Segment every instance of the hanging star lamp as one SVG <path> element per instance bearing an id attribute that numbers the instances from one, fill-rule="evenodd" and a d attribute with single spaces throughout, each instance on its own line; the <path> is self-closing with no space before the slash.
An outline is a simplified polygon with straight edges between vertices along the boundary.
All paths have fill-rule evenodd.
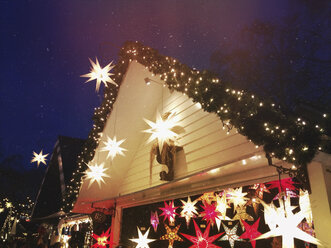
<path id="1" fill-rule="evenodd" d="M 104 163 L 99 164 L 101 165 L 96 164 L 92 165 L 93 164 L 87 164 L 88 168 L 85 172 L 85 177 L 86 179 L 90 179 L 89 183 L 88 188 L 96 181 L 98 184 L 100 189 L 101 187 L 101 182 L 105 183 L 104 181 L 104 177 L 106 177 L 110 178 L 111 177 L 104 172 L 108 169 L 106 168 L 104 168 Z"/>
<path id="2" fill-rule="evenodd" d="M 124 139 L 123 139 L 119 141 L 118 142 L 115 135 L 113 139 L 107 136 L 107 141 L 104 141 L 105 147 L 103 147 L 102 146 L 101 151 L 105 151 L 108 152 L 107 156 L 107 160 L 110 156 L 112 160 L 113 160 L 117 154 L 124 156 L 123 150 L 124 151 L 128 151 L 124 148 L 120 147 L 120 145 L 126 140 Z"/>
<path id="3" fill-rule="evenodd" d="M 253 248 L 255 248 L 256 244 L 256 242 L 255 238 L 256 238 L 262 234 L 258 231 L 258 229 L 260 218 L 258 218 L 258 220 L 251 225 L 250 225 L 246 222 L 243 220 L 242 219 L 242 223 L 244 227 L 245 232 L 238 238 L 243 239 L 249 239 Z"/>
<path id="4" fill-rule="evenodd" d="M 154 239 L 150 239 L 148 238 L 149 230 L 151 229 L 147 228 L 149 229 L 144 233 L 146 234 L 143 235 L 138 227 L 137 226 L 138 234 L 138 238 L 133 239 L 129 239 L 137 244 L 135 248 L 149 248 L 149 246 L 148 244 L 156 240 Z"/>
<path id="5" fill-rule="evenodd" d="M 216 209 L 216 205 L 214 204 L 207 204 L 200 206 L 205 210 L 201 212 L 200 215 L 203 219 L 207 221 L 207 223 L 211 223 L 213 225 L 220 214 Z"/>
<path id="6" fill-rule="evenodd" d="M 294 238 L 296 238 L 304 241 L 310 243 L 317 245 L 321 245 L 321 243 L 314 237 L 310 235 L 298 228 L 298 226 L 303 219 L 304 219 L 304 215 L 303 214 L 299 212 L 299 213 L 293 215 L 290 214 L 286 217 L 283 215 L 278 216 L 276 225 L 278 226 L 276 228 L 272 228 L 269 232 L 263 234 L 257 238 L 256 239 L 256 240 L 265 239 L 278 236 L 282 236 L 282 248 L 294 248 Z"/>
<path id="7" fill-rule="evenodd" d="M 47 158 L 48 154 L 43 154 L 43 153 L 42 149 L 38 155 L 37 153 L 33 151 L 33 156 L 34 156 L 31 161 L 31 163 L 36 162 L 37 162 L 37 167 L 39 167 L 40 163 L 42 163 L 46 165 L 46 156 Z"/>
<path id="8" fill-rule="evenodd" d="M 158 142 L 159 147 L 161 153 L 164 145 L 165 144 L 166 144 L 170 145 L 176 142 L 177 142 L 178 137 L 179 137 L 177 133 L 172 130 L 176 125 L 177 121 L 175 117 L 175 113 L 166 112 L 162 117 L 159 112 L 157 112 L 156 121 L 155 123 L 146 119 L 143 120 L 150 126 L 150 128 L 143 131 L 143 132 L 148 133 L 152 134 L 151 135 L 147 141 L 147 143 L 149 143 L 155 140 Z"/>
<path id="9" fill-rule="evenodd" d="M 231 247 L 231 248 L 235 247 L 234 246 L 235 241 L 243 241 L 243 239 L 240 239 L 238 235 L 237 234 L 238 224 L 237 224 L 231 229 L 226 226 L 222 223 L 223 229 L 224 227 L 225 232 L 224 236 L 223 236 L 218 240 L 221 241 L 228 241 Z"/>
<path id="10" fill-rule="evenodd" d="M 268 186 L 268 189 L 278 188 L 278 192 L 285 192 L 287 188 L 289 190 L 294 190 L 297 188 L 294 185 L 295 182 L 293 182 L 292 178 L 284 178 L 286 179 L 277 180 L 266 183 L 271 185 Z"/>
<path id="11" fill-rule="evenodd" d="M 279 209 L 281 208 L 276 208 L 273 203 L 269 204 L 268 204 L 261 200 L 262 201 L 260 201 L 264 208 L 264 215 L 265 223 L 270 227 L 268 228 L 272 229 L 276 228 L 277 223 L 277 219 L 284 215 L 284 210 Z"/>
<path id="12" fill-rule="evenodd" d="M 248 198 L 244 197 L 249 193 L 243 193 L 242 191 L 242 187 L 240 187 L 240 188 L 228 190 L 227 192 L 228 196 L 229 203 L 233 203 L 234 207 L 234 210 L 236 210 L 238 206 L 242 206 L 245 205 L 248 199 Z"/>
<path id="13" fill-rule="evenodd" d="M 189 247 L 190 248 L 220 248 L 222 247 L 212 244 L 215 240 L 223 234 L 224 233 L 220 233 L 209 237 L 210 227 L 210 222 L 204 232 L 203 234 L 200 229 L 196 223 L 194 219 L 193 221 L 194 225 L 196 234 L 196 237 L 187 234 L 181 233 L 181 235 L 182 235 L 187 239 L 191 241 L 191 242 L 195 244 Z"/>
<path id="14" fill-rule="evenodd" d="M 106 87 L 108 86 L 107 83 L 110 83 L 114 85 L 118 86 L 113 80 L 113 79 L 109 77 L 115 74 L 109 72 L 110 70 L 114 68 L 115 65 L 112 65 L 112 62 L 103 68 L 101 68 L 99 63 L 97 59 L 95 64 L 90 58 L 89 60 L 92 66 L 90 73 L 82 75 L 80 76 L 89 78 L 86 82 L 86 83 L 93 80 L 96 80 L 96 92 L 99 92 L 100 84 L 103 83 Z"/>
<path id="15" fill-rule="evenodd" d="M 243 225 L 242 220 L 244 220 L 253 221 L 254 219 L 253 217 L 246 212 L 246 207 L 244 206 L 240 206 L 238 207 L 237 207 L 235 216 L 231 219 L 235 220 L 239 220 L 241 225 L 242 227 Z"/>
<path id="16" fill-rule="evenodd" d="M 218 194 L 216 197 L 216 211 L 220 212 L 219 213 L 218 218 L 215 219 L 216 223 L 216 225 L 219 232 L 220 229 L 222 219 L 223 220 L 230 220 L 230 218 L 226 216 L 226 212 L 227 208 L 231 208 L 230 207 L 227 203 L 226 196 L 226 194 L 222 194 L 221 198 Z"/>
<path id="17" fill-rule="evenodd" d="M 310 227 L 312 227 L 313 222 L 311 208 L 309 197 L 309 193 L 300 189 L 299 198 L 299 203 L 300 209 L 306 219 L 307 222 Z"/>
<path id="18" fill-rule="evenodd" d="M 195 200 L 192 202 L 190 197 L 189 196 L 187 202 L 183 201 L 185 200 L 181 200 L 181 201 L 183 205 L 181 206 L 182 210 L 180 214 L 180 216 L 185 218 L 187 225 L 188 226 L 189 226 L 190 220 L 191 218 L 195 218 L 198 215 L 197 208 L 195 205 L 197 202 L 197 200 Z"/>
<path id="19" fill-rule="evenodd" d="M 110 248 L 112 245 L 110 238 L 111 234 L 110 233 L 110 227 L 106 232 L 102 232 L 102 234 L 100 236 L 94 233 L 93 232 L 92 236 L 96 241 L 96 242 L 93 246 L 92 244 L 92 248 L 107 248 L 109 244 Z"/>
<path id="20" fill-rule="evenodd" d="M 164 224 L 167 233 L 165 235 L 161 236 L 160 240 L 169 240 L 169 243 L 168 248 L 173 248 L 174 241 L 183 241 L 183 240 L 177 233 L 180 227 L 180 225 L 176 226 L 175 228 L 171 229 L 168 225 Z"/>
<path id="21" fill-rule="evenodd" d="M 155 233 L 156 232 L 158 227 L 159 221 L 159 219 L 157 211 L 153 212 L 151 212 L 151 215 L 150 222 L 153 227 Z"/>
<path id="22" fill-rule="evenodd" d="M 164 216 L 164 222 L 167 218 L 170 224 L 174 224 L 175 220 L 175 216 L 177 215 L 179 215 L 175 212 L 178 207 L 174 207 L 174 201 L 170 201 L 168 205 L 167 202 L 164 202 L 165 206 L 164 208 L 158 208 L 162 210 L 162 214 L 159 216 Z"/>

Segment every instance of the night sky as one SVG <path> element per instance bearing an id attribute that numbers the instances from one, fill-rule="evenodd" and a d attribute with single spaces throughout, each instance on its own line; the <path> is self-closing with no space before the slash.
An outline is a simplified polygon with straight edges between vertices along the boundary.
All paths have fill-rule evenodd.
<path id="1" fill-rule="evenodd" d="M 62 135 L 80 138 L 86 138 L 92 126 L 91 118 L 95 107 L 99 107 L 102 97 L 102 90 L 97 95 L 94 82 L 84 84 L 86 79 L 79 76 L 89 72 L 90 66 L 88 58 L 98 58 L 102 66 L 113 60 L 116 64 L 117 54 L 124 41 L 136 40 L 156 49 L 163 54 L 175 57 L 188 66 L 200 69 L 208 69 L 211 55 L 223 40 L 235 37 L 242 28 L 258 19 L 276 22 L 286 16 L 290 10 L 287 1 L 243 0 L 238 1 L 218 0 L 205 1 L 201 0 L 162 1 L 148 0 L 111 0 L 107 1 L 69 0 L 38 1 L 34 0 L 0 0 L 1 22 L 0 56 L 1 60 L 1 87 L 0 108 L 1 114 L 0 153 L 2 159 L 10 155 L 17 154 L 23 155 L 25 168 L 31 168 L 32 151 L 39 152 L 42 148 L 46 153 L 51 153 L 58 135 Z"/>

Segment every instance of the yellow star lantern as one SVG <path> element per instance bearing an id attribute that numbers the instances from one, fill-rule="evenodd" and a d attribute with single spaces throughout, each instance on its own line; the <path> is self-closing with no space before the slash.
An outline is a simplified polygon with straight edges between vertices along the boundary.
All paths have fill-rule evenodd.
<path id="1" fill-rule="evenodd" d="M 96 165 L 91 165 L 87 164 L 88 168 L 85 172 L 85 177 L 86 179 L 90 179 L 89 183 L 88 188 L 90 188 L 91 184 L 96 181 L 98 184 L 100 189 L 101 187 L 100 181 L 101 182 L 105 183 L 104 181 L 104 177 L 111 177 L 105 173 L 104 173 L 107 169 L 108 168 L 104 168 L 104 163 L 99 164 L 101 165 L 95 164 Z"/>
<path id="2" fill-rule="evenodd" d="M 33 153 L 34 157 L 32 158 L 31 163 L 36 162 L 37 162 L 37 167 L 39 167 L 40 163 L 42 163 L 46 165 L 46 156 L 47 158 L 48 154 L 43 154 L 43 153 L 42 149 L 41 151 L 38 155 L 37 153 L 33 151 Z"/>
<path id="3" fill-rule="evenodd" d="M 162 117 L 159 112 L 157 112 L 156 121 L 155 123 L 146 119 L 143 120 L 150 126 L 150 128 L 143 131 L 143 132 L 148 133 L 152 134 L 151 135 L 147 141 L 148 144 L 154 140 L 157 140 L 159 146 L 160 152 L 162 152 L 162 148 L 165 143 L 169 145 L 174 143 L 178 141 L 177 140 L 179 136 L 176 132 L 173 131 L 173 128 L 177 126 L 176 125 L 177 121 L 175 117 L 175 113 L 166 112 Z"/>
<path id="4" fill-rule="evenodd" d="M 273 228 L 268 232 L 263 234 L 257 238 L 255 239 L 257 240 L 269 238 L 271 237 L 282 236 L 282 248 L 294 248 L 294 238 L 296 238 L 304 241 L 310 243 L 317 245 L 321 245 L 321 243 L 317 239 L 303 231 L 297 227 L 304 218 L 304 215 L 300 212 L 294 215 L 290 214 L 286 217 L 283 215 L 279 215 L 277 219 L 277 228 Z"/>
<path id="5" fill-rule="evenodd" d="M 155 241 L 155 239 L 148 239 L 149 230 L 150 230 L 149 228 L 143 236 L 139 228 L 137 226 L 138 234 L 139 237 L 135 239 L 129 239 L 132 241 L 136 243 L 137 243 L 137 244 L 136 248 L 149 248 L 148 242 L 149 243 Z"/>
<path id="6" fill-rule="evenodd" d="M 120 147 L 120 146 L 125 140 L 125 139 L 118 141 L 117 140 L 115 135 L 113 139 L 112 139 L 109 137 L 107 137 L 107 141 L 105 143 L 104 141 L 105 147 L 101 148 L 101 151 L 105 151 L 108 152 L 107 156 L 107 160 L 110 156 L 112 160 L 113 160 L 117 154 L 124 156 L 123 150 L 124 151 L 128 151 L 124 148 Z"/>
<path id="7" fill-rule="evenodd" d="M 99 63 L 97 59 L 95 64 L 90 58 L 89 60 L 92 66 L 90 73 L 82 75 L 80 76 L 82 77 L 86 77 L 90 78 L 86 81 L 86 83 L 93 80 L 96 80 L 96 90 L 98 93 L 100 86 L 100 84 L 103 83 L 106 87 L 108 86 L 107 83 L 110 83 L 115 85 L 118 86 L 113 80 L 113 79 L 109 77 L 115 74 L 108 72 L 116 66 L 111 64 L 113 63 L 112 62 L 103 68 L 101 68 Z"/>
<path id="8" fill-rule="evenodd" d="M 176 226 L 176 227 L 172 229 L 167 225 L 165 224 L 164 223 L 167 234 L 161 236 L 160 240 L 169 240 L 169 243 L 168 248 L 173 248 L 174 241 L 183 241 L 183 240 L 177 233 L 180 227 L 180 225 Z"/>
<path id="9" fill-rule="evenodd" d="M 248 194 L 242 192 L 242 187 L 235 189 L 227 190 L 226 193 L 229 194 L 228 199 L 229 199 L 229 203 L 233 203 L 234 207 L 234 210 L 236 210 L 238 206 L 242 206 L 245 205 L 248 199 L 248 198 L 244 197 Z"/>

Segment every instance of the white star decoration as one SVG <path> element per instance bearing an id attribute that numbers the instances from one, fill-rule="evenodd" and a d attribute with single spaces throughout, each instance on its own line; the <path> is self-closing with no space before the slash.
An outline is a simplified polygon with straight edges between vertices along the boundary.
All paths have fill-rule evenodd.
<path id="1" fill-rule="evenodd" d="M 42 163 L 46 165 L 46 158 L 48 155 L 49 154 L 45 154 L 43 155 L 42 149 L 41 151 L 38 155 L 37 153 L 33 151 L 33 153 L 34 157 L 32 158 L 31 163 L 36 162 L 37 162 L 37 166 L 39 167 L 39 164 Z"/>
<path id="2" fill-rule="evenodd" d="M 286 217 L 283 215 L 279 215 L 277 219 L 277 228 L 273 228 L 268 232 L 263 234 L 257 238 L 256 239 L 256 240 L 269 238 L 271 237 L 282 236 L 282 248 L 294 248 L 294 238 L 296 238 L 302 240 L 306 242 L 312 243 L 317 245 L 321 245 L 319 241 L 317 239 L 303 231 L 297 227 L 304 217 L 304 215 L 300 212 L 294 215 L 290 214 Z"/>
<path id="3" fill-rule="evenodd" d="M 218 231 L 220 230 L 221 220 L 229 220 L 229 219 L 226 215 L 226 209 L 230 207 L 229 206 L 227 203 L 226 196 L 226 194 L 223 194 L 221 198 L 218 194 L 216 197 L 216 211 L 217 211 L 222 214 L 217 217 L 219 218 L 215 218 Z"/>
<path id="4" fill-rule="evenodd" d="M 137 226 L 138 234 L 139 237 L 135 239 L 129 239 L 132 241 L 136 243 L 137 243 L 137 244 L 136 248 L 149 248 L 148 242 L 149 243 L 155 241 L 155 239 L 148 239 L 149 230 L 150 230 L 149 228 L 143 236 L 139 228 Z"/>
<path id="5" fill-rule="evenodd" d="M 157 139 L 159 147 L 161 153 L 164 143 L 170 144 L 170 141 L 175 142 L 176 142 L 178 138 L 178 134 L 171 129 L 176 126 L 176 122 L 175 113 L 166 113 L 163 118 L 161 116 L 159 112 L 157 112 L 156 121 L 155 123 L 146 119 L 143 120 L 152 128 L 143 131 L 143 132 L 152 134 L 149 138 L 147 142 L 148 143 L 152 142 L 152 141 Z"/>
<path id="6" fill-rule="evenodd" d="M 247 193 L 243 193 L 242 191 L 242 187 L 240 187 L 240 188 L 228 190 L 226 193 L 229 194 L 228 199 L 229 199 L 229 203 L 233 203 L 235 211 L 238 206 L 242 206 L 245 205 L 248 199 L 249 198 L 243 197 L 247 195 Z"/>
<path id="7" fill-rule="evenodd" d="M 309 193 L 306 191 L 300 190 L 299 204 L 300 206 L 301 211 L 306 219 L 309 226 L 311 227 L 312 225 L 313 220 L 312 219 L 311 204 L 310 206 Z"/>
<path id="8" fill-rule="evenodd" d="M 116 139 L 116 135 L 112 140 L 111 138 L 107 136 L 107 141 L 105 142 L 104 140 L 105 147 L 101 148 L 101 151 L 106 151 L 108 152 L 107 156 L 107 160 L 110 156 L 111 157 L 112 161 L 117 154 L 124 156 L 123 150 L 124 151 L 128 151 L 124 148 L 120 147 L 120 146 L 125 140 L 125 139 L 118 141 Z"/>
<path id="9" fill-rule="evenodd" d="M 104 173 L 107 169 L 108 168 L 104 168 L 104 163 L 99 164 L 101 165 L 95 164 L 96 165 L 91 165 L 87 164 L 88 168 L 85 172 L 85 175 L 86 179 L 90 179 L 88 187 L 89 189 L 91 185 L 95 180 L 98 184 L 100 188 L 101 186 L 100 182 L 101 182 L 105 183 L 103 178 L 106 177 L 111 177 L 105 173 Z"/>
<path id="10" fill-rule="evenodd" d="M 82 75 L 80 76 L 82 77 L 86 77 L 90 78 L 86 81 L 86 83 L 88 82 L 96 79 L 96 90 L 98 93 L 100 86 L 100 84 L 103 83 L 106 87 L 108 86 L 107 83 L 109 83 L 119 86 L 109 77 L 115 74 L 109 72 L 115 65 L 111 66 L 112 62 L 103 68 L 101 68 L 99 63 L 97 59 L 95 64 L 90 58 L 89 60 L 92 66 L 90 73 Z"/>
<path id="11" fill-rule="evenodd" d="M 192 202 L 189 196 L 187 201 L 188 202 L 186 202 L 182 200 L 181 201 L 183 205 L 183 206 L 180 207 L 184 210 L 181 211 L 181 217 L 185 217 L 185 218 L 187 225 L 189 225 L 190 219 L 196 217 L 198 215 L 197 208 L 195 205 L 197 202 L 197 200 L 196 200 Z"/>
<path id="12" fill-rule="evenodd" d="M 226 226 L 223 223 L 222 225 L 225 231 L 224 237 L 223 235 L 219 240 L 221 241 L 225 241 L 227 240 L 230 244 L 231 248 L 235 247 L 234 246 L 235 241 L 243 241 L 243 239 L 239 239 L 239 236 L 235 233 L 237 233 L 238 225 L 237 223 L 232 229 L 231 229 Z"/>

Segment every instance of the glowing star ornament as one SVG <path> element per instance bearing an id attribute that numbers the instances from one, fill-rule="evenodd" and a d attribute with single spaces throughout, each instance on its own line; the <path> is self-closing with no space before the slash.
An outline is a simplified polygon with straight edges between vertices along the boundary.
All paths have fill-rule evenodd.
<path id="1" fill-rule="evenodd" d="M 309 193 L 306 191 L 300 190 L 299 197 L 299 203 L 300 209 L 306 219 L 307 222 L 310 227 L 312 227 L 313 222 L 311 208 L 309 197 Z"/>
<path id="2" fill-rule="evenodd" d="M 96 164 L 94 165 L 87 164 L 88 168 L 85 172 L 85 177 L 86 179 L 90 179 L 88 187 L 89 189 L 91 185 L 92 184 L 96 181 L 98 184 L 100 189 L 101 187 L 100 181 L 101 182 L 105 183 L 104 181 L 104 177 L 106 177 L 110 178 L 110 176 L 105 173 L 104 173 L 107 169 L 108 168 L 104 168 L 104 163 L 99 164 L 101 165 Z"/>
<path id="3" fill-rule="evenodd" d="M 178 207 L 174 207 L 174 202 L 172 201 L 170 201 L 168 205 L 166 202 L 164 202 L 165 206 L 164 208 L 159 208 L 163 211 L 161 215 L 159 216 L 164 216 L 164 221 L 168 218 L 170 224 L 173 224 L 175 221 L 175 216 L 177 215 L 179 215 L 175 212 Z"/>
<path id="4" fill-rule="evenodd" d="M 235 241 L 243 241 L 243 239 L 240 239 L 238 235 L 237 234 L 238 224 L 237 224 L 231 229 L 226 226 L 223 223 L 222 225 L 225 231 L 225 235 L 218 240 L 221 241 L 228 241 L 230 244 L 231 248 L 235 247 L 234 246 Z"/>
<path id="5" fill-rule="evenodd" d="M 110 70 L 114 68 L 115 65 L 112 65 L 112 62 L 103 68 L 101 68 L 99 63 L 97 59 L 95 64 L 90 58 L 89 60 L 92 66 L 90 73 L 82 75 L 80 76 L 89 78 L 86 82 L 86 83 L 93 80 L 96 80 L 96 92 L 98 92 L 100 87 L 100 84 L 103 83 L 106 87 L 108 86 L 107 83 L 109 83 L 119 86 L 109 77 L 115 74 L 109 72 Z"/>
<path id="6" fill-rule="evenodd" d="M 185 218 L 188 227 L 191 218 L 195 218 L 198 215 L 197 208 L 195 205 L 197 202 L 197 200 L 196 200 L 192 202 L 190 197 L 189 196 L 187 201 L 188 202 L 186 202 L 182 200 L 181 201 L 183 205 L 181 206 L 182 210 L 180 214 L 180 216 Z"/>
<path id="7" fill-rule="evenodd" d="M 177 121 L 175 117 L 175 113 L 171 113 L 169 112 L 165 113 L 162 118 L 159 112 L 157 112 L 156 121 L 155 123 L 146 119 L 143 120 L 150 126 L 150 128 L 143 131 L 143 132 L 148 133 L 152 134 L 151 135 L 147 141 L 148 144 L 154 140 L 157 140 L 159 148 L 161 153 L 164 145 L 165 144 L 171 145 L 173 142 L 177 142 L 178 137 L 179 137 L 177 133 L 172 130 L 176 125 Z"/>
<path id="8" fill-rule="evenodd" d="M 110 240 L 109 241 L 111 235 L 110 234 L 110 227 L 106 232 L 102 232 L 102 234 L 100 236 L 94 233 L 93 232 L 92 236 L 96 241 L 96 242 L 93 246 L 92 244 L 92 248 L 105 248 L 109 247 L 107 246 L 108 244 L 111 248 L 112 244 Z"/>
<path id="9" fill-rule="evenodd" d="M 167 225 L 165 223 L 165 227 L 167 234 L 161 236 L 160 240 L 169 240 L 169 243 L 168 248 L 173 248 L 174 241 L 183 241 L 183 240 L 177 233 L 180 227 L 180 225 L 179 225 L 172 229 Z"/>
<path id="10" fill-rule="evenodd" d="M 233 220 L 239 220 L 242 225 L 242 222 L 240 221 L 244 220 L 253 221 L 254 219 L 253 217 L 249 215 L 246 211 L 246 207 L 244 206 L 239 206 L 241 207 L 237 207 L 236 211 L 236 215 L 233 218 Z"/>
<path id="11" fill-rule="evenodd" d="M 201 218 L 202 216 L 204 221 L 205 220 L 209 223 L 214 224 L 219 215 L 221 215 L 216 209 L 216 205 L 212 204 L 206 204 L 202 206 L 201 207 L 205 210 L 200 213 Z"/>
<path id="12" fill-rule="evenodd" d="M 218 230 L 218 231 L 220 230 L 221 220 L 229 220 L 231 219 L 226 216 L 226 209 L 231 207 L 227 204 L 226 195 L 227 194 L 224 194 L 220 197 L 218 194 L 216 197 L 216 211 L 220 212 L 218 218 L 215 219 Z"/>
<path id="13" fill-rule="evenodd" d="M 220 233 L 209 237 L 210 226 L 210 222 L 204 232 L 203 234 L 200 229 L 194 220 L 193 221 L 194 225 L 196 234 L 196 237 L 187 234 L 181 233 L 181 235 L 182 235 L 187 239 L 191 241 L 191 242 L 195 244 L 189 247 L 190 248 L 220 248 L 222 247 L 212 244 L 215 240 L 223 234 L 224 233 Z"/>
<path id="14" fill-rule="evenodd" d="M 227 191 L 229 202 L 229 203 L 233 203 L 234 207 L 234 210 L 236 210 L 238 206 L 241 206 L 245 205 L 248 199 L 248 198 L 244 197 L 248 194 L 242 192 L 242 187 L 239 188 L 235 189 L 234 189 Z"/>
<path id="15" fill-rule="evenodd" d="M 113 139 L 112 139 L 109 137 L 107 137 L 107 141 L 105 142 L 104 140 L 105 147 L 101 148 L 101 151 L 105 151 L 108 152 L 107 156 L 107 160 L 110 156 L 112 160 L 113 160 L 117 154 L 124 156 L 123 150 L 124 151 L 128 151 L 124 148 L 120 147 L 120 146 L 125 140 L 125 139 L 118 141 L 117 140 L 115 135 Z"/>
<path id="16" fill-rule="evenodd" d="M 243 220 L 242 223 L 244 227 L 245 232 L 238 238 L 243 239 L 249 239 L 253 248 L 255 248 L 256 244 L 256 242 L 255 238 L 256 238 L 262 234 L 257 230 L 259 225 L 260 217 L 258 220 L 251 225 L 250 225 Z"/>
<path id="17" fill-rule="evenodd" d="M 149 245 L 148 244 L 156 240 L 154 239 L 148 239 L 149 230 L 151 229 L 149 229 L 147 230 L 144 235 L 143 235 L 138 227 L 137 226 L 138 234 L 138 238 L 134 239 L 129 239 L 132 241 L 136 243 L 137 243 L 136 248 L 149 248 Z"/>
<path id="18" fill-rule="evenodd" d="M 270 184 L 268 188 L 269 189 L 277 188 L 278 190 L 278 192 L 282 192 L 287 190 L 286 189 L 290 190 L 294 190 L 297 188 L 294 185 L 294 181 L 293 183 L 292 178 L 284 178 L 286 179 L 277 180 L 269 182 L 266 184 Z"/>
<path id="19" fill-rule="evenodd" d="M 209 192 L 205 193 L 197 199 L 199 200 L 197 201 L 202 201 L 204 205 L 205 204 L 210 204 L 215 201 L 216 201 L 217 198 L 216 197 L 214 192 Z"/>
<path id="20" fill-rule="evenodd" d="M 158 227 L 159 221 L 159 219 L 157 211 L 153 212 L 151 212 L 151 215 L 150 222 L 153 227 L 154 231 L 156 232 Z"/>
<path id="21" fill-rule="evenodd" d="M 42 149 L 41 151 L 38 155 L 37 153 L 33 151 L 33 153 L 34 157 L 32 158 L 31 163 L 36 162 L 37 162 L 37 167 L 39 167 L 40 163 L 42 163 L 46 165 L 46 156 L 47 158 L 48 154 L 43 154 L 43 153 Z"/>
<path id="22" fill-rule="evenodd" d="M 298 226 L 302 220 L 303 220 L 304 216 L 301 212 L 298 213 L 294 215 L 289 215 L 286 217 L 282 215 L 281 214 L 277 220 L 277 226 L 279 227 L 271 229 L 269 232 L 263 234 L 257 238 L 255 239 L 257 240 L 269 238 L 278 236 L 282 236 L 282 248 L 294 248 L 294 238 L 296 238 L 312 244 L 321 245 L 319 241 L 317 239 L 298 228 Z"/>

